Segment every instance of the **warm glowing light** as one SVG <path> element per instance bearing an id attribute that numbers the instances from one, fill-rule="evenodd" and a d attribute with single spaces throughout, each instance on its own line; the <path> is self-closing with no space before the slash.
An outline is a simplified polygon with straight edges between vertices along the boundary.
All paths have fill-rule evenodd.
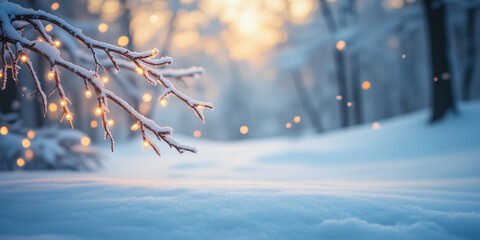
<path id="1" fill-rule="evenodd" d="M 285 128 L 291 128 L 292 124 L 289 122 L 287 122 L 285 126 L 287 127 Z"/>
<path id="2" fill-rule="evenodd" d="M 159 21 L 157 20 L 159 20 L 157 15 L 151 15 L 150 17 L 150 21 L 151 23 L 155 23 Z"/>
<path id="3" fill-rule="evenodd" d="M 167 100 L 163 98 L 160 100 L 160 103 L 162 107 L 166 107 L 167 105 Z"/>
<path id="4" fill-rule="evenodd" d="M 402 54 L 402 59 L 405 59 L 406 57 L 406 55 L 404 54 Z"/>
<path id="5" fill-rule="evenodd" d="M 336 99 L 340 101 L 341 100 L 344 98 L 340 95 L 338 95 L 337 94 Z"/>
<path id="6" fill-rule="evenodd" d="M 53 44 L 55 47 L 60 47 L 61 43 L 59 40 L 55 40 Z"/>
<path id="7" fill-rule="evenodd" d="M 111 127 L 112 126 L 114 125 L 114 120 L 111 119 L 107 121 L 107 126 Z"/>
<path id="8" fill-rule="evenodd" d="M 58 108 L 56 104 L 54 103 L 50 103 L 49 106 L 49 110 L 52 112 L 56 112 Z"/>
<path id="9" fill-rule="evenodd" d="M 131 126 L 131 130 L 134 131 L 138 130 L 140 126 L 138 125 L 140 124 L 136 123 Z"/>
<path id="10" fill-rule="evenodd" d="M 372 125 L 372 127 L 375 131 L 376 130 L 380 129 L 380 124 L 378 122 L 374 122 Z"/>
<path id="11" fill-rule="evenodd" d="M 241 126 L 240 129 L 240 133 L 243 134 L 247 134 L 249 130 L 247 126 Z"/>
<path id="12" fill-rule="evenodd" d="M 105 84 L 109 82 L 109 78 L 106 76 L 104 77 L 103 78 L 102 76 L 101 81 Z"/>
<path id="13" fill-rule="evenodd" d="M 92 93 L 90 89 L 87 89 L 85 92 L 85 96 L 88 98 L 90 98 L 92 95 Z"/>
<path id="14" fill-rule="evenodd" d="M 49 71 L 48 75 L 47 75 L 49 80 L 52 80 L 54 78 L 55 74 L 53 71 Z"/>
<path id="15" fill-rule="evenodd" d="M 96 128 L 98 126 L 98 122 L 94 120 L 93 119 L 90 123 L 91 128 Z"/>
<path id="16" fill-rule="evenodd" d="M 361 86 L 362 86 L 363 91 L 364 90 L 368 90 L 371 86 L 371 83 L 368 81 L 364 81 Z"/>
<path id="17" fill-rule="evenodd" d="M 100 116 L 102 114 L 103 110 L 101 107 L 97 107 L 95 110 L 95 114 L 96 116 Z"/>
<path id="18" fill-rule="evenodd" d="M 1 71 L 0 74 L 0 78 L 3 77 L 3 73 Z"/>
<path id="19" fill-rule="evenodd" d="M 35 132 L 33 130 L 29 130 L 27 133 L 27 137 L 30 139 L 33 139 L 35 136 Z"/>
<path id="20" fill-rule="evenodd" d="M 336 43 L 336 48 L 340 51 L 341 51 L 345 48 L 346 44 L 345 41 L 341 40 Z"/>
<path id="21" fill-rule="evenodd" d="M 347 105 L 349 107 L 353 106 L 352 105 L 352 102 L 348 102 Z"/>
<path id="22" fill-rule="evenodd" d="M 82 137 L 81 140 L 81 145 L 85 146 L 89 146 L 91 142 L 90 138 L 86 136 L 84 137 Z"/>
<path id="23" fill-rule="evenodd" d="M 59 6 L 59 3 L 57 2 L 55 2 L 51 4 L 51 9 L 55 11 L 58 10 Z"/>
<path id="24" fill-rule="evenodd" d="M 129 42 L 129 38 L 126 36 L 123 36 L 119 37 L 117 41 L 118 45 L 123 46 L 121 47 L 127 46 Z"/>
<path id="25" fill-rule="evenodd" d="M 201 136 L 202 135 L 201 131 L 197 130 L 196 129 L 193 133 L 193 136 L 197 138 Z"/>
<path id="26" fill-rule="evenodd" d="M 20 58 L 22 62 L 26 62 L 28 59 L 27 55 L 23 54 L 22 54 Z"/>
<path id="27" fill-rule="evenodd" d="M 143 143 L 143 147 L 146 151 L 148 148 L 149 144 L 147 140 L 144 140 Z"/>
<path id="28" fill-rule="evenodd" d="M 0 134 L 3 135 L 7 135 L 8 133 L 8 128 L 6 126 L 2 126 L 0 129 Z"/>
<path id="29" fill-rule="evenodd" d="M 28 162 L 29 161 L 33 158 L 33 154 L 34 155 L 32 150 L 31 149 L 27 149 L 25 152 L 25 156 Z"/>
<path id="30" fill-rule="evenodd" d="M 19 167 L 23 167 L 25 164 L 25 160 L 22 158 L 18 158 L 16 162 Z"/>
<path id="31" fill-rule="evenodd" d="M 438 78 L 436 77 L 434 77 L 434 82 L 437 82 L 438 80 Z"/>
<path id="32" fill-rule="evenodd" d="M 199 109 L 204 109 L 204 106 L 202 105 L 197 105 L 196 107 Z"/>
<path id="33" fill-rule="evenodd" d="M 104 23 L 100 23 L 98 26 L 98 28 L 99 32 L 103 33 L 107 31 L 109 27 L 108 24 Z"/>
<path id="34" fill-rule="evenodd" d="M 22 146 L 25 148 L 29 148 L 31 145 L 31 143 L 29 139 L 26 138 L 22 140 Z"/>
<path id="35" fill-rule="evenodd" d="M 193 0 L 181 0 L 179 1 L 183 4 L 187 4 L 185 5 L 193 3 L 195 1 Z"/>
<path id="36" fill-rule="evenodd" d="M 295 116 L 293 119 L 293 120 L 295 123 L 299 123 L 301 121 L 301 117 L 299 116 Z"/>
<path id="37" fill-rule="evenodd" d="M 38 37 L 37 40 L 41 42 L 45 41 L 44 40 L 42 37 Z"/>
<path id="38" fill-rule="evenodd" d="M 62 99 L 60 102 L 60 105 L 63 107 L 65 107 L 67 103 L 66 101 Z"/>
<path id="39" fill-rule="evenodd" d="M 143 75 L 144 71 L 141 67 L 136 67 L 135 69 L 138 74 Z"/>
<path id="40" fill-rule="evenodd" d="M 70 121 L 71 120 L 73 119 L 73 115 L 71 113 L 67 113 L 65 116 L 66 119 Z"/>
<path id="41" fill-rule="evenodd" d="M 53 26 L 50 24 L 49 24 L 45 26 L 45 30 L 48 32 L 51 32 L 49 31 L 53 30 Z"/>
<path id="42" fill-rule="evenodd" d="M 142 96 L 142 100 L 145 102 L 149 102 L 153 99 L 152 98 L 151 94 L 147 93 L 146 93 Z"/>
<path id="43" fill-rule="evenodd" d="M 390 3 L 393 8 L 398 9 L 403 7 L 404 5 L 404 0 L 391 0 L 391 2 Z"/>

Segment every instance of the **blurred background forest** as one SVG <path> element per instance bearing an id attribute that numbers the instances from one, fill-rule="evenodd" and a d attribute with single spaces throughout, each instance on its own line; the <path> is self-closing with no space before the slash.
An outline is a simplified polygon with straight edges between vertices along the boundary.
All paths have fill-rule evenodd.
<path id="1" fill-rule="evenodd" d="M 162 55 L 172 56 L 175 60 L 171 67 L 182 68 L 199 65 L 207 70 L 202 76 L 177 82 L 181 90 L 196 99 L 214 102 L 215 111 L 206 111 L 206 124 L 202 123 L 176 99 L 157 101 L 162 88 L 154 88 L 138 79 L 135 73 L 120 74 L 110 79 L 109 86 L 142 113 L 153 118 L 159 124 L 173 127 L 177 133 L 203 138 L 219 140 L 230 140 L 300 134 L 307 132 L 324 132 L 365 123 L 371 124 L 379 120 L 426 108 L 432 105 L 433 83 L 437 79 L 432 75 L 428 23 L 423 0 L 182 0 L 178 1 L 144 0 L 83 0 L 75 1 L 23 0 L 15 2 L 27 8 L 40 9 L 63 18 L 92 38 L 140 51 L 157 47 Z M 479 38 L 477 10 L 478 1 L 444 1 L 448 47 L 446 51 L 450 61 L 450 70 L 440 77 L 452 83 L 453 99 L 460 101 L 480 98 L 480 91 L 478 54 L 475 50 Z M 44 119 L 39 98 L 22 98 L 15 86 L 11 86 L 0 94 L 2 113 L 17 111 L 27 127 L 34 128 L 59 124 L 58 101 L 50 100 L 48 113 Z M 87 134 L 95 142 L 104 144 L 100 118 L 94 114 L 95 99 L 85 99 L 82 81 L 65 71 L 65 87 L 75 104 L 71 106 L 76 115 L 74 126 Z M 131 122 L 126 114 L 118 109 L 113 109 L 114 124 L 112 128 L 117 141 L 131 137 Z M 72 43 L 62 42 L 62 55 L 82 59 Z M 47 76 L 49 65 L 37 59 L 35 66 L 39 76 Z M 46 29 L 54 36 L 62 36 L 62 30 L 47 24 Z M 23 88 L 33 90 L 33 83 L 26 81 Z M 28 72 L 23 70 L 19 76 L 29 78 Z M 59 125 L 69 127 L 65 122 Z"/>

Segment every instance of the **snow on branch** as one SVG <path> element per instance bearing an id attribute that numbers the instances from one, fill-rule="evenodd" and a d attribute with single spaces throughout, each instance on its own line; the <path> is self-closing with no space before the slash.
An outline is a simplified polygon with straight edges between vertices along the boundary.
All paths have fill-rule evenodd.
<path id="1" fill-rule="evenodd" d="M 165 98 L 172 95 L 179 99 L 195 112 L 202 122 L 204 122 L 203 110 L 207 108 L 214 109 L 211 103 L 194 100 L 175 88 L 173 84 L 168 78 L 179 79 L 190 76 L 195 77 L 204 72 L 202 68 L 196 67 L 185 69 L 158 69 L 173 62 L 172 58 L 168 57 L 155 58 L 159 51 L 155 49 L 143 52 L 134 52 L 124 48 L 94 40 L 84 35 L 82 31 L 72 26 L 61 18 L 40 10 L 26 9 L 18 5 L 7 2 L 0 2 L 1 54 L 2 65 L 0 78 L 2 78 L 1 89 L 5 89 L 7 78 L 7 67 L 12 69 L 12 77 L 21 91 L 17 74 L 20 68 L 19 61 L 28 67 L 36 87 L 34 93 L 40 94 L 44 111 L 47 111 L 47 96 L 43 90 L 40 82 L 29 58 L 29 54 L 36 53 L 50 63 L 50 70 L 48 77 L 55 80 L 55 86 L 50 94 L 57 92 L 63 112 L 62 119 L 66 119 L 73 129 L 74 114 L 68 108 L 72 104 L 62 86 L 61 79 L 61 68 L 71 72 L 76 75 L 84 81 L 87 95 L 91 94 L 93 89 L 97 99 L 98 105 L 96 110 L 101 114 L 105 135 L 105 139 L 109 138 L 111 142 L 111 148 L 113 152 L 114 140 L 107 122 L 107 114 L 109 114 L 108 102 L 112 101 L 129 114 L 137 123 L 132 126 L 132 130 L 140 129 L 144 142 L 144 147 L 151 146 L 158 155 L 160 155 L 159 149 L 152 139 L 148 136 L 148 132 L 154 135 L 159 141 L 163 141 L 181 153 L 187 151 L 196 152 L 195 148 L 179 144 L 170 136 L 173 130 L 169 127 L 161 127 L 138 112 L 125 101 L 106 88 L 100 79 L 99 70 L 113 67 L 118 71 L 122 68 L 136 72 L 153 85 L 159 83 L 165 88 L 161 98 Z M 62 58 L 58 49 L 61 41 L 52 39 L 45 30 L 42 22 L 46 22 L 57 26 L 68 34 L 63 35 L 75 39 L 87 47 L 91 53 L 89 60 L 94 64 L 94 70 L 90 70 Z M 38 34 L 38 38 L 34 40 L 28 39 L 22 35 L 22 31 L 30 25 Z M 89 58 L 81 57 L 84 63 Z M 116 57 L 120 57 L 117 61 Z"/>

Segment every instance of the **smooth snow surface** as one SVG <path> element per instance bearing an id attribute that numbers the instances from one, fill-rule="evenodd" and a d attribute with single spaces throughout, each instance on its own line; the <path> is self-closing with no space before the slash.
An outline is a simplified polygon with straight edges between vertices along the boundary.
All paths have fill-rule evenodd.
<path id="1" fill-rule="evenodd" d="M 104 169 L 97 172 L 0 172 L 0 239 L 480 239 L 480 102 L 460 105 L 460 113 L 434 125 L 427 125 L 428 113 L 423 111 L 382 122 L 380 130 L 373 130 L 369 124 L 354 128 L 320 135 L 223 143 L 194 139 L 180 139 L 199 148 L 200 153 L 179 155 L 163 147 L 163 155 L 160 159 L 151 151 L 143 151 L 139 140 L 117 145 L 115 154 L 106 153 L 109 158 Z"/>

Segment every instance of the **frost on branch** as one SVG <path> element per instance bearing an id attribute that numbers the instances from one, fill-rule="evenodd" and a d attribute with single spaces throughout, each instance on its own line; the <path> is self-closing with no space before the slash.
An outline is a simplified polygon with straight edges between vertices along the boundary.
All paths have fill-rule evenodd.
<path id="1" fill-rule="evenodd" d="M 169 57 L 156 57 L 159 51 L 155 49 L 143 52 L 134 52 L 124 48 L 94 40 L 86 36 L 79 30 L 62 19 L 48 13 L 39 10 L 25 9 L 18 5 L 7 2 L 0 2 L 1 58 L 2 63 L 1 72 L 1 90 L 5 89 L 7 78 L 7 68 L 11 68 L 14 81 L 21 90 L 17 75 L 21 65 L 26 65 L 31 75 L 36 88 L 34 93 L 38 93 L 41 97 L 44 113 L 47 111 L 47 95 L 44 91 L 30 60 L 29 54 L 38 54 L 50 64 L 50 71 L 48 76 L 54 80 L 55 86 L 50 93 L 49 96 L 55 93 L 59 96 L 63 114 L 61 120 L 65 119 L 73 129 L 74 114 L 68 107 L 72 104 L 62 86 L 61 77 L 61 69 L 70 71 L 84 81 L 86 92 L 96 96 L 98 105 L 96 106 L 101 116 L 105 134 L 105 139 L 109 138 L 111 142 L 111 148 L 113 152 L 114 139 L 107 123 L 109 111 L 108 103 L 112 102 L 116 104 L 126 112 L 137 122 L 132 130 L 140 129 L 144 142 L 144 147 L 152 147 L 159 156 L 160 152 L 154 141 L 148 134 L 153 134 L 159 141 L 163 141 L 171 147 L 182 153 L 186 151 L 196 152 L 195 148 L 179 144 L 170 136 L 173 130 L 169 127 L 162 127 L 141 114 L 113 92 L 107 89 L 101 80 L 99 71 L 106 71 L 113 68 L 117 71 L 123 69 L 137 72 L 145 80 L 154 86 L 159 83 L 164 88 L 161 99 L 173 96 L 179 99 L 195 112 L 202 122 L 204 122 L 204 108 L 213 109 L 213 104 L 192 99 L 177 89 L 169 79 L 173 79 L 181 81 L 183 77 L 197 76 L 203 72 L 202 68 L 194 67 L 187 69 L 160 69 L 160 67 L 170 64 L 173 60 Z M 75 39 L 88 48 L 90 57 L 84 55 L 76 56 L 72 59 L 83 63 L 88 62 L 94 65 L 93 69 L 87 69 L 61 57 L 58 48 L 61 41 L 55 40 L 45 31 L 43 23 L 48 23 L 56 26 L 64 32 L 62 41 L 72 43 L 71 39 Z M 22 35 L 23 31 L 31 28 L 38 34 L 36 39 L 28 39 Z"/>

